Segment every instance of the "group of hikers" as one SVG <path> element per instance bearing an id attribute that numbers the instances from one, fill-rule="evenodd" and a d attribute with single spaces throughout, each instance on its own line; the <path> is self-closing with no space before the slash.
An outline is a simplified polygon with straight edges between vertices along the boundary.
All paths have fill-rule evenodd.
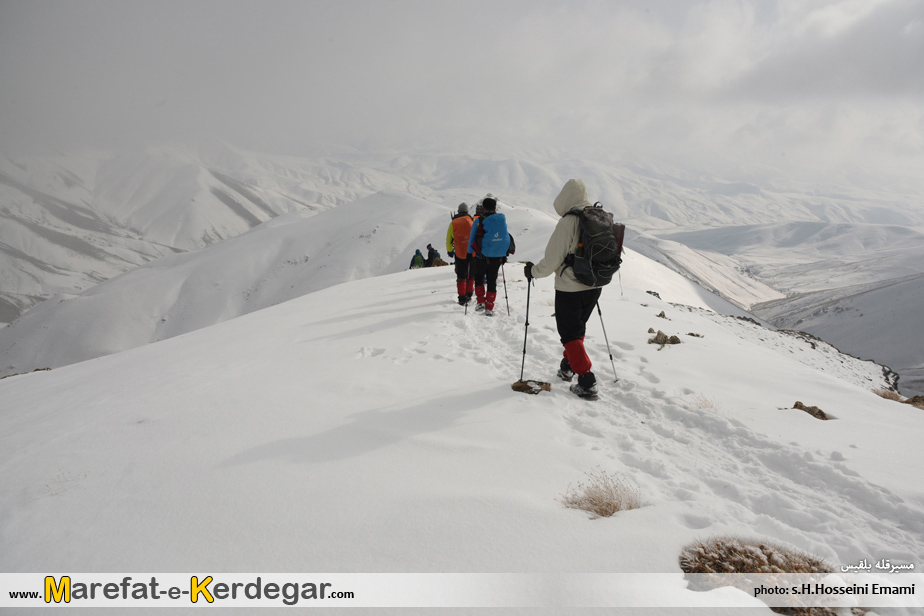
<path id="1" fill-rule="evenodd" d="M 474 217 L 469 214 L 469 205 L 461 203 L 447 230 L 446 244 L 448 255 L 453 257 L 457 282 L 458 302 L 461 306 L 469 304 L 474 293 L 476 300 L 475 311 L 493 317 L 497 290 L 497 274 L 509 255 L 515 253 L 515 243 L 507 228 L 505 214 L 497 212 L 497 200 L 490 192 L 476 204 Z"/>
<path id="2" fill-rule="evenodd" d="M 536 264 L 526 261 L 524 271 L 528 283 L 555 273 L 555 316 L 557 328 L 564 350 L 557 374 L 562 380 L 572 382 L 577 375 L 577 382 L 570 386 L 571 391 L 582 397 L 596 397 L 597 381 L 584 346 L 586 325 L 601 295 L 601 287 L 608 283 L 621 263 L 622 233 L 612 221 L 612 216 L 590 202 L 583 180 L 570 179 L 553 202 L 556 212 L 561 216 L 547 244 L 543 258 Z M 475 312 L 492 317 L 496 298 L 498 271 L 515 251 L 515 243 L 508 230 L 504 214 L 497 211 L 497 199 L 489 193 L 475 205 L 475 214 L 471 217 L 467 203 L 461 203 L 448 228 L 446 242 L 447 254 L 454 259 L 459 304 L 468 306 L 474 294 L 476 300 Z M 595 224 L 592 219 L 602 215 L 606 217 L 596 228 L 605 230 L 612 239 L 618 233 L 618 248 L 614 240 L 605 250 L 607 262 L 599 265 L 590 261 L 589 244 L 597 240 L 587 238 L 586 230 Z"/>
<path id="3" fill-rule="evenodd" d="M 417 269 L 427 267 L 431 267 L 435 265 L 448 265 L 440 259 L 440 253 L 434 249 L 432 245 L 428 243 L 427 248 L 428 254 L 426 258 L 424 258 L 420 250 L 416 249 L 415 254 L 412 258 L 408 269 Z"/>

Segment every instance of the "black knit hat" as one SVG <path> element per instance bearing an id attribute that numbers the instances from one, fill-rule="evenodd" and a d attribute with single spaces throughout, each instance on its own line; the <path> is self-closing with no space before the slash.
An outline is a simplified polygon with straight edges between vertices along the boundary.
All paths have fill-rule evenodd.
<path id="1" fill-rule="evenodd" d="M 483 200 L 483 204 L 486 211 L 496 211 L 497 204 L 496 199 L 492 198 L 486 198 Z"/>

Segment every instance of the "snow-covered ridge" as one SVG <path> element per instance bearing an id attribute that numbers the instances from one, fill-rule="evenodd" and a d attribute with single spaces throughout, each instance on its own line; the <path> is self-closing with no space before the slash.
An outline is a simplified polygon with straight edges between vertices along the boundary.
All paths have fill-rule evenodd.
<path id="1" fill-rule="evenodd" d="M 796 293 L 884 281 L 924 272 L 924 234 L 910 227 L 867 224 L 840 224 L 817 222 L 790 222 L 779 224 L 740 226 L 663 234 L 662 238 L 680 243 L 690 248 L 734 257 L 748 272 L 780 291 Z"/>
<path id="2" fill-rule="evenodd" d="M 901 375 L 900 386 L 904 392 L 924 392 L 924 334 L 922 330 L 921 307 L 924 303 L 924 272 L 883 281 L 807 293 L 782 300 L 773 301 L 751 307 L 755 314 L 779 326 L 810 331 L 847 353 L 866 358 L 888 359 L 888 366 Z"/>
<path id="3" fill-rule="evenodd" d="M 452 213 L 448 208 L 401 193 L 384 192 L 307 217 L 300 213 L 280 216 L 244 234 L 209 247 L 145 264 L 74 297 L 60 296 L 46 301 L 0 331 L 0 374 L 15 374 L 39 368 L 63 366 L 183 334 L 351 280 L 407 270 L 413 252 L 432 243 L 442 253 Z M 529 208 L 518 208 L 500 202 L 518 247 L 517 259 L 539 261 L 556 219 Z M 697 306 L 714 307 L 728 313 L 743 314 L 733 306 L 673 273 L 661 272 L 671 296 Z M 633 255 L 633 265 L 625 267 L 626 280 L 636 280 L 656 264 L 647 264 L 645 258 Z M 511 264 L 507 270 L 519 270 L 523 266 Z M 451 268 L 446 268 L 447 276 L 454 276 Z"/>
<path id="4" fill-rule="evenodd" d="M 297 218 L 349 204 L 379 192 L 408 195 L 448 209 L 492 191 L 506 203 L 534 217 L 552 213 L 551 201 L 565 179 L 581 176 L 592 189 L 593 195 L 629 225 L 629 246 L 743 308 L 807 292 L 883 282 L 923 272 L 921 191 L 910 184 L 873 179 L 858 173 L 821 184 L 785 178 L 768 169 L 754 169 L 737 177 L 723 178 L 654 165 L 569 159 L 536 152 L 510 157 L 420 152 L 359 153 L 341 152 L 311 159 L 258 154 L 223 145 L 194 150 L 184 147 L 153 147 L 135 153 L 88 152 L 42 158 L 0 160 L 0 173 L 10 180 L 0 186 L 0 260 L 0 321 L 10 321 L 27 308 L 54 294 L 54 304 L 152 259 L 225 241 L 286 212 Z M 218 315 L 171 319 L 160 298 L 140 321 L 168 318 L 159 328 L 173 332 L 188 331 L 189 323 L 212 323 L 246 312 L 235 298 L 221 299 L 217 295 L 206 302 Z M 840 339 L 837 344 L 862 356 L 911 369 L 924 362 L 924 342 L 911 333 L 904 341 L 912 351 L 880 355 Z M 910 332 L 922 331 L 913 316 L 902 311 L 895 328 Z M 274 267 L 284 269 L 305 255 L 278 252 Z M 153 326 L 145 325 L 131 340 L 161 339 Z M 429 242 L 441 247 L 442 235 L 434 228 L 419 248 Z M 289 284 L 292 291 L 321 288 L 298 280 Z M 221 288 L 241 295 L 254 292 L 225 284 Z M 351 275 L 328 277 L 324 285 L 351 279 Z M 378 266 L 356 265 L 368 273 L 386 271 Z M 837 320 L 839 314 L 819 309 L 820 316 Z M 822 335 L 811 321 L 805 326 L 814 335 Z M 531 246 L 545 244 L 539 234 Z M 57 314 L 48 305 L 41 314 Z M 249 307 L 273 303 L 252 301 Z M 252 287 L 259 277 L 246 278 Z"/>
<path id="5" fill-rule="evenodd" d="M 0 298 L 7 321 L 52 293 L 73 293 L 151 259 L 178 251 L 197 249 L 237 235 L 277 215 L 297 211 L 321 211 L 383 191 L 402 191 L 433 202 L 455 205 L 493 191 L 510 203 L 552 213 L 551 202 L 564 180 L 581 176 L 593 190 L 593 195 L 634 229 L 658 234 L 707 227 L 805 222 L 922 225 L 921 192 L 904 186 L 902 191 L 861 183 L 857 177 L 842 179 L 828 187 L 782 179 L 767 170 L 755 170 L 736 178 L 706 177 L 676 169 L 627 163 L 564 159 L 534 152 L 506 158 L 423 152 L 365 154 L 345 151 L 327 157 L 303 158 L 257 154 L 222 144 L 197 148 L 157 146 L 134 152 L 83 151 L 44 157 L 8 157 L 0 161 L 0 212 L 4 220 L 0 258 Z M 72 256 L 62 233 L 84 249 Z M 762 301 L 767 297 L 746 295 L 738 299 Z M 60 204 L 51 210 L 41 204 Z"/>
<path id="6" fill-rule="evenodd" d="M 74 294 L 147 262 L 179 252 L 194 250 L 237 236 L 277 216 L 297 212 L 311 214 L 363 197 L 383 188 L 406 187 L 406 183 L 373 177 L 374 173 L 337 162 L 311 162 L 281 157 L 267 159 L 224 146 L 196 152 L 186 147 L 152 147 L 142 151 L 123 153 L 92 151 L 45 157 L 6 157 L 0 164 L 0 322 L 9 322 L 45 298 L 58 293 Z"/>
<path id="7" fill-rule="evenodd" d="M 917 229 L 892 225 L 836 224 L 817 222 L 793 222 L 781 224 L 738 226 L 669 233 L 635 234 L 633 245 L 640 251 L 760 316 L 778 327 L 801 329 L 826 340 L 848 353 L 883 363 L 901 375 L 901 390 L 909 395 L 924 393 L 924 333 L 918 313 L 924 286 L 924 236 Z"/>
<path id="8" fill-rule="evenodd" d="M 0 169 L 0 322 L 8 322 L 52 293 L 62 291 L 71 292 L 88 288 L 110 277 L 147 261 L 171 254 L 178 250 L 148 240 L 129 229 L 117 225 L 105 216 L 86 205 L 86 190 L 79 178 L 62 169 L 56 171 L 56 177 L 67 189 L 67 199 L 33 188 Z"/>
<path id="9" fill-rule="evenodd" d="M 281 196 L 258 197 L 259 190 L 236 182 L 231 187 L 219 172 L 211 171 L 192 158 L 154 153 L 130 157 L 111 158 L 87 155 L 74 162 L 71 158 L 10 160 L 0 164 L 0 280 L 4 283 L 0 296 L 0 320 L 11 321 L 23 311 L 53 293 L 76 293 L 139 265 L 174 253 L 196 249 L 238 234 L 280 214 L 305 208 Z"/>
<path id="10" fill-rule="evenodd" d="M 6 374 L 42 367 L 54 367 L 119 351 L 182 334 L 303 295 L 347 280 L 403 270 L 414 249 L 436 239 L 447 218 L 445 209 L 408 197 L 383 194 L 308 218 L 309 214 L 296 213 L 283 216 L 240 236 L 203 249 L 151 262 L 100 284 L 75 297 L 58 296 L 34 308 L 0 332 L 0 352 Z M 422 243 L 422 232 L 430 227 L 429 240 Z"/>
<path id="11" fill-rule="evenodd" d="M 543 278 L 531 289 L 525 377 L 553 381 L 552 391 L 531 397 L 511 391 L 523 358 L 527 288 L 517 265 L 505 269 L 510 312 L 489 319 L 455 305 L 452 271 L 437 267 L 354 280 L 169 340 L 55 370 L 0 380 L 0 498 L 6 506 L 0 536 L 0 557 L 6 570 L 176 571 L 649 572 L 676 574 L 638 591 L 673 598 L 693 615 L 703 599 L 739 607 L 755 605 L 744 593 L 695 594 L 683 581 L 677 557 L 685 544 L 717 535 L 766 538 L 823 556 L 836 566 L 864 559 L 920 563 L 924 554 L 924 496 L 915 472 L 924 417 L 917 409 L 878 397 L 869 390 L 886 385 L 877 367 L 748 322 L 668 302 L 702 305 L 695 284 L 630 252 L 621 290 L 615 283 L 604 291 L 601 303 L 609 350 L 596 314 L 588 325 L 587 345 L 603 390 L 596 404 L 577 399 L 553 379 L 562 348 L 554 324 L 552 282 Z M 561 494 L 596 467 L 622 475 L 640 490 L 644 507 L 599 521 L 561 505 Z M 661 349 L 647 343 L 649 326 L 680 336 L 683 343 Z M 795 400 L 818 406 L 835 418 L 824 422 L 791 408 Z M 620 382 L 613 383 L 610 351 Z"/>

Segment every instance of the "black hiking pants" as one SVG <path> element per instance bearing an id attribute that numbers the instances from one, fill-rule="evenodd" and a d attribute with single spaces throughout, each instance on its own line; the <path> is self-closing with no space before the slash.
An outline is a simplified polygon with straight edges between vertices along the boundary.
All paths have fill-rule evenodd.
<path id="1" fill-rule="evenodd" d="M 474 273 L 471 262 L 473 259 L 459 258 L 457 255 L 454 262 L 454 265 L 457 281 L 462 282 L 473 279 Z"/>
<path id="2" fill-rule="evenodd" d="M 602 292 L 601 287 L 582 291 L 573 292 L 555 291 L 555 314 L 557 329 L 563 345 L 583 338 L 586 330 L 586 324 L 593 312 Z"/>
<path id="3" fill-rule="evenodd" d="M 496 293 L 497 287 L 497 276 L 500 269 L 505 260 L 503 257 L 475 257 L 473 265 L 474 273 L 474 278 L 476 286 L 481 286 L 481 280 L 486 279 L 487 292 L 492 293 Z"/>

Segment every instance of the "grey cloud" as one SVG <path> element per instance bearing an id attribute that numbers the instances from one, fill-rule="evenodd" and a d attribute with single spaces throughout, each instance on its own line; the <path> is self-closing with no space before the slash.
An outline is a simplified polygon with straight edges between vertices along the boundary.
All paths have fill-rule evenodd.
<path id="1" fill-rule="evenodd" d="M 782 150 L 816 159 L 827 155 L 860 156 L 869 145 L 897 157 L 922 157 L 922 150 L 913 136 L 920 133 L 924 24 L 921 1 L 895 0 L 881 4 L 845 30 L 830 36 L 799 27 L 800 2 L 749 0 L 579 2 L 545 1 L 281 0 L 258 2 L 249 0 L 0 2 L 0 142 L 5 149 L 33 142 L 83 141 L 109 143 L 214 137 L 265 151 L 299 153 L 330 144 L 401 146 L 421 142 L 444 148 L 536 146 L 693 161 L 778 159 Z M 826 3 L 849 12 L 852 5 L 833 0 Z"/>
<path id="2" fill-rule="evenodd" d="M 916 0 L 900 0 L 879 5 L 864 19 L 840 32 L 830 35 L 816 29 L 791 38 L 780 38 L 781 46 L 770 53 L 739 79 L 728 85 L 727 95 L 738 94 L 762 101 L 796 101 L 806 98 L 839 98 L 855 96 L 881 98 L 891 97 L 912 98 L 920 101 L 924 96 L 924 3 Z"/>

